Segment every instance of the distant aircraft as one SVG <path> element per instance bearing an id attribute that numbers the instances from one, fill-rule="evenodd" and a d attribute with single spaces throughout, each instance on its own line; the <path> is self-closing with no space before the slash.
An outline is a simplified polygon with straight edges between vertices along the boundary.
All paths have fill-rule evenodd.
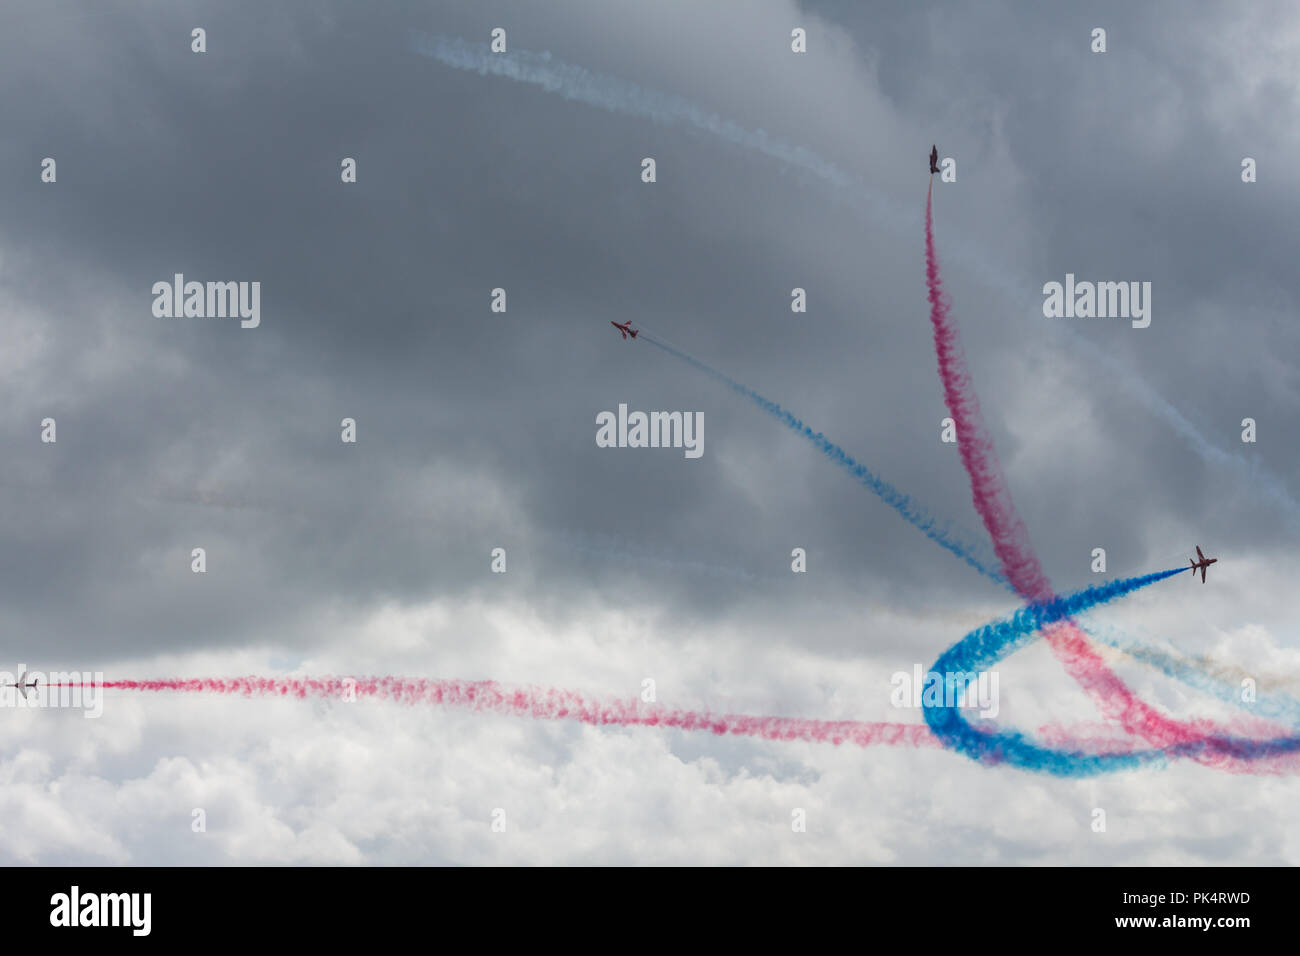
<path id="1" fill-rule="evenodd" d="M 1192 561 L 1189 559 L 1193 573 L 1193 580 L 1195 577 L 1195 573 L 1198 568 L 1201 572 L 1202 583 L 1205 583 L 1208 566 L 1217 562 L 1218 558 L 1206 558 L 1198 545 L 1196 549 L 1199 561 Z"/>
<path id="2" fill-rule="evenodd" d="M 611 321 L 610 324 L 620 330 L 623 339 L 627 340 L 629 333 L 633 339 L 637 336 L 639 330 L 631 329 L 630 326 L 630 319 L 626 322 L 621 324 Z"/>
<path id="3" fill-rule="evenodd" d="M 932 150 L 930 156 L 930 172 L 931 174 L 940 172 L 937 165 L 938 159 L 937 145 L 932 145 Z"/>
<path id="4" fill-rule="evenodd" d="M 26 682 L 27 671 L 24 671 L 22 675 L 18 678 L 18 682 L 14 684 L 4 684 L 0 686 L 13 687 L 17 688 L 26 699 L 29 691 L 37 686 L 37 680 L 33 679 L 30 683 Z"/>

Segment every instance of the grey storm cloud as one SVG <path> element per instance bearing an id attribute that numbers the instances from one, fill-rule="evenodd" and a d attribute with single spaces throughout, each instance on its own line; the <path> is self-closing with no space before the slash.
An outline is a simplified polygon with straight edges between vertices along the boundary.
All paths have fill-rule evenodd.
<path id="1" fill-rule="evenodd" d="M 1101 126 L 1083 79 L 1063 72 L 1052 96 L 1037 71 L 1044 49 L 1079 68 L 1086 54 L 1061 51 L 1060 22 L 1003 11 L 992 25 L 1019 26 L 986 74 L 971 63 L 1000 41 L 997 29 L 953 52 L 928 50 L 966 27 L 957 11 L 891 20 L 894 44 L 863 42 L 873 65 L 868 114 L 892 111 L 893 142 L 877 178 L 820 123 L 798 128 L 780 103 L 770 130 L 750 125 L 763 106 L 749 97 L 721 104 L 709 88 L 685 98 L 680 81 L 640 59 L 632 78 L 581 67 L 584 51 L 527 10 L 298 7 L 121 6 L 121 15 L 55 19 L 31 11 L 26 30 L 10 30 L 11 70 L 40 92 L 9 103 L 11 296 L 62 318 L 45 336 L 47 378 L 10 386 L 20 407 L 62 412 L 58 452 L 32 445 L 30 422 L 10 422 L 11 466 L 46 487 L 48 505 L 84 521 L 27 529 L 8 606 L 48 613 L 32 578 L 85 599 L 60 602 L 70 647 L 96 614 L 98 581 L 130 601 L 121 556 L 168 553 L 184 571 L 187 539 L 211 536 L 240 555 L 224 592 L 231 634 L 324 589 L 346 600 L 413 599 L 479 586 L 490 546 L 514 544 L 547 595 L 580 594 L 608 572 L 562 546 L 568 534 L 617 534 L 681 555 L 683 574 L 644 568 L 651 594 L 709 613 L 758 596 L 740 574 L 780 571 L 792 545 L 808 547 L 848 597 L 865 576 L 897 586 L 934 574 L 953 595 L 980 588 L 878 504 L 705 379 L 605 335 L 606 318 L 642 320 L 802 416 L 875 470 L 957 521 L 975 525 L 955 456 L 936 440 L 942 411 L 928 346 L 915 231 L 904 227 L 920 196 L 899 187 L 927 137 L 962 158 L 951 214 L 956 307 L 987 406 L 1033 401 L 1031 387 L 1011 389 L 1019 343 L 1036 343 L 1089 388 L 1080 406 L 1105 423 L 1086 434 L 1049 433 L 1068 476 L 1012 472 L 1013 488 L 1052 567 L 1079 569 L 1096 540 L 1138 557 L 1144 523 L 1170 506 L 1153 489 L 1202 504 L 1222 494 L 1223 479 L 1156 416 L 1129 413 L 1114 367 L 1160 401 L 1177 391 L 1197 432 L 1228 446 L 1238 418 L 1257 409 L 1266 435 L 1285 427 L 1283 387 L 1250 377 L 1264 331 L 1212 321 L 1213 299 L 1251 280 L 1294 301 L 1294 274 L 1279 256 L 1287 204 L 1206 209 L 1187 195 L 1152 212 L 1153 197 L 1198 176 L 1209 198 L 1243 188 L 1206 158 L 1227 155 L 1233 130 L 1202 126 L 1192 109 L 1171 120 L 1187 156 L 1157 156 L 1121 130 L 1078 143 L 1080 121 Z M 1063 272 L 1155 279 L 1155 323 L 1140 335 L 1101 325 L 1060 332 L 1021 308 Z M 593 415 L 622 401 L 635 408 L 698 408 L 711 424 L 703 461 L 595 449 Z M 199 280 L 259 279 L 265 324 L 253 333 L 216 321 L 151 319 L 144 290 L 177 271 Z M 252 487 L 299 508 L 240 512 L 129 499 L 109 513 L 98 496 L 155 486 L 163 468 L 171 485 Z M 1123 110 L 1163 107 L 1157 66 L 1126 51 L 1159 17 L 1115 10 L 1110 58 L 1091 73 L 1131 70 L 1141 87 Z M 1175 246 L 1152 240 L 1169 208 L 1204 216 L 1203 228 L 1177 227 L 1192 258 L 1218 244 L 1222 281 L 1201 261 L 1191 282 Z M 520 48 L 511 76 L 480 69 L 488 26 L 505 17 Z M 1213 532 L 1269 535 L 1268 509 L 1243 507 Z M 967 198 L 1000 174 L 1024 193 L 995 211 Z M 1229 255 L 1222 220 L 1269 238 L 1257 256 Z M 1294 471 L 1294 448 L 1273 438 L 1257 453 L 1272 475 Z M 107 351 L 95 381 L 57 373 L 92 347 Z M 902 82 L 908 40 L 934 59 L 915 86 Z M 60 161 L 56 190 L 22 173 L 46 153 Z M 737 569 L 726 585 L 688 573 L 698 559 Z M 776 41 L 746 68 L 780 72 L 789 56 Z M 1073 198 L 1113 163 L 1107 202 Z M 640 157 L 655 152 L 663 174 L 652 190 L 636 181 Z M 1104 475 L 1133 506 L 1121 513 L 1085 477 Z M 345 415 L 360 422 L 360 444 L 345 449 L 334 434 Z M 1034 269 L 998 256 L 1024 248 L 1020 229 L 1034 237 Z M 170 634 L 193 607 L 188 596 L 158 618 Z M 204 22 L 213 51 L 190 53 L 188 26 Z M 342 155 L 359 159 L 359 182 L 342 187 L 337 166 Z M 507 315 L 488 313 L 488 291 L 502 285 L 511 297 Z M 788 313 L 789 288 L 809 288 L 810 313 Z M 619 14 L 569 9 L 588 29 Z M 18 45 L 47 44 L 54 61 L 28 59 Z M 980 117 L 954 123 L 949 95 Z M 1002 433 L 1003 454 L 1014 463 L 1021 436 Z M 513 503 L 508 517 L 480 504 L 499 495 Z M 121 641 L 150 641 L 135 621 Z M 442 488 L 411 484 L 436 469 Z M 1019 282 L 1019 305 L 997 297 Z"/>
<path id="2" fill-rule="evenodd" d="M 1091 549 L 1105 546 L 1114 572 L 1177 562 L 1193 545 L 1294 571 L 1300 393 L 1294 229 L 1300 200 L 1286 169 L 1296 148 L 1295 18 L 1284 4 L 1090 4 L 1086 13 L 1027 3 L 874 5 L 847 3 L 329 3 L 10 3 L 0 15 L 5 200 L 0 235 L 4 466 L 0 466 L 0 620 L 14 658 L 84 667 L 270 646 L 294 661 L 313 659 L 323 620 L 363 621 L 387 608 L 510 599 L 567 628 L 612 605 L 656 622 L 684 648 L 695 631 L 735 629 L 756 649 L 796 648 L 842 662 L 870 649 L 933 657 L 965 609 L 1010 606 L 1006 593 L 933 544 L 795 435 L 718 382 L 642 341 L 620 341 L 610 319 L 642 325 L 784 407 L 940 517 L 980 537 L 957 449 L 939 440 L 944 410 L 925 300 L 921 229 L 930 143 L 957 161 L 957 183 L 935 183 L 939 253 L 975 381 L 1014 496 L 1049 573 L 1062 590 L 1090 584 Z M 1153 282 L 1153 324 L 1043 318 L 1041 287 L 1065 277 Z M 706 451 L 597 448 L 596 415 L 619 407 L 703 412 Z M 151 286 L 179 273 L 198 281 L 260 281 L 262 322 L 153 316 Z M 507 27 L 511 52 L 495 66 L 483 51 L 493 26 Z M 325 837 L 301 859 L 346 859 Z M 810 53 L 791 56 L 792 27 L 808 29 Z M 1087 51 L 1092 27 L 1108 29 L 1109 53 Z M 789 573 L 794 547 L 807 549 L 810 574 Z M 881 609 L 929 623 L 913 636 Z M 507 549 L 508 575 L 488 569 L 494 547 Z M 1244 156 L 1259 161 L 1259 182 L 1240 182 Z M 1258 420 L 1258 444 L 1240 443 L 1244 417 Z M 57 419 L 58 443 L 38 441 L 44 417 Z M 208 573 L 190 573 L 193 547 L 207 549 Z M 57 184 L 39 182 L 45 156 L 58 160 Z M 343 418 L 357 420 L 357 444 L 338 440 Z M 342 158 L 357 159 L 357 183 L 340 182 Z M 807 289 L 808 312 L 791 313 L 792 288 Z M 645 156 L 657 159 L 658 182 L 639 181 Z M 207 30 L 207 53 L 190 52 L 193 27 Z M 508 312 L 489 311 L 494 288 L 508 291 Z M 1243 29 L 1259 55 L 1238 56 Z M 189 780 L 179 765 L 154 776 Z"/>

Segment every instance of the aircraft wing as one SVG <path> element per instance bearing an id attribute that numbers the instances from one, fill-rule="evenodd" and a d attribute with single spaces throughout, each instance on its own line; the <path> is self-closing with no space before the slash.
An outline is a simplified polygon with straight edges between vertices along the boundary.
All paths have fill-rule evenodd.
<path id="1" fill-rule="evenodd" d="M 1202 551 L 1198 544 L 1196 548 L 1198 559 L 1202 561 L 1204 560 L 1204 556 Z"/>

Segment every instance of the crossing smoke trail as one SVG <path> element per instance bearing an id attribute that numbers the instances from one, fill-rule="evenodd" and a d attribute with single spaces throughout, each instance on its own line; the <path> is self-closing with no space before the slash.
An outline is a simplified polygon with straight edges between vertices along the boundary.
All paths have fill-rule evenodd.
<path id="1" fill-rule="evenodd" d="M 1193 657 L 1140 644 L 1112 628 L 1086 625 L 1085 630 L 1093 639 L 1110 646 L 1124 655 L 1192 688 L 1244 709 L 1259 717 L 1282 721 L 1293 727 L 1300 728 L 1300 699 L 1282 692 L 1270 693 L 1280 686 L 1294 686 L 1295 678 L 1291 675 L 1273 677 L 1253 674 L 1237 666 L 1224 664 L 1202 656 Z M 1255 700 L 1248 702 L 1242 700 L 1242 681 L 1249 678 L 1254 681 L 1259 693 Z"/>
<path id="2" fill-rule="evenodd" d="M 936 352 L 946 405 L 955 422 L 960 456 L 971 483 L 973 502 L 987 529 L 1007 580 L 1027 603 L 1035 605 L 1053 601 L 1055 594 L 1029 541 L 1027 531 L 1011 499 L 967 369 L 958 331 L 949 313 L 949 303 L 942 286 L 934 243 L 931 186 L 927 196 L 925 219 L 926 281 Z M 1207 737 L 1203 728 L 1170 720 L 1139 700 L 1116 675 L 1108 669 L 1076 624 L 1066 615 L 1047 622 L 1044 637 L 1065 668 L 1086 691 L 1103 714 L 1120 722 L 1127 731 L 1163 748 L 1176 748 L 1202 762 L 1241 772 L 1251 768 L 1240 761 L 1236 738 Z M 957 745 L 969 745 L 974 738 L 954 733 L 950 739 Z M 953 719 L 964 724 L 959 714 Z"/>
<path id="3" fill-rule="evenodd" d="M 507 54 L 492 54 L 486 44 L 473 44 L 458 38 L 411 31 L 406 39 L 410 50 L 452 68 L 496 76 L 531 85 L 565 98 L 614 113 L 644 118 L 665 125 L 684 125 L 714 136 L 734 146 L 753 151 L 811 175 L 838 190 L 847 191 L 854 201 L 870 211 L 874 224 L 886 221 L 898 232 L 910 231 L 914 219 L 902 204 L 872 190 L 808 148 L 780 141 L 761 130 L 748 130 L 681 97 L 647 88 L 615 76 L 593 72 L 543 54 L 514 50 Z M 1110 355 L 1067 328 L 1057 327 L 1074 352 L 1086 353 L 1168 425 L 1203 459 L 1233 470 L 1255 490 L 1262 490 L 1280 507 L 1291 522 L 1300 527 L 1300 507 L 1281 480 L 1254 462 L 1211 443 L 1176 407 Z M 1030 314 L 1037 312 L 1042 303 L 1025 296 L 1026 285 L 990 262 L 978 244 L 959 240 L 953 243 L 954 256 L 976 277 Z"/>
<path id="4" fill-rule="evenodd" d="M 1300 683 L 1291 676 L 1270 678 L 1203 657 L 1188 657 L 1137 642 L 1111 627 L 1104 634 L 1096 625 L 1082 627 L 1090 637 L 1189 686 L 1230 703 L 1240 704 L 1240 680 L 1250 677 L 1262 692 Z M 786 579 L 751 570 L 664 553 L 653 553 L 608 536 L 560 530 L 552 536 L 577 551 L 611 560 L 649 565 L 692 574 L 732 580 L 746 584 L 773 584 Z M 301 513 L 284 498 L 251 495 L 243 490 L 208 485 L 204 487 L 154 486 L 151 499 L 231 509 L 253 509 L 278 512 Z M 1255 715 L 1280 720 L 1300 728 L 1300 700 L 1279 693 L 1260 697 L 1248 707 Z M 915 621 L 946 621 L 952 623 L 968 619 L 965 612 L 906 612 L 874 601 L 863 606 L 874 615 L 900 615 Z M 0 485 L 28 490 L 48 490 L 45 484 L 15 482 L 0 478 Z M 985 555 L 980 562 L 990 568 L 997 558 Z M 961 528 L 962 540 L 971 541 L 974 535 Z M 1005 578 L 993 578 L 1005 584 Z"/>
<path id="5" fill-rule="evenodd" d="M 1283 735 L 1264 739 L 1221 736 L 1208 721 L 1190 725 L 1191 731 L 1169 745 L 1140 751 L 1122 742 L 1109 744 L 1118 750 L 1099 754 L 1095 742 L 1061 744 L 1055 747 L 1039 745 L 1020 732 L 1010 730 L 990 732 L 974 728 L 955 706 L 941 704 L 923 709 L 928 726 L 945 745 L 984 763 L 1013 765 L 1026 770 L 1073 777 L 1131 769 L 1177 757 L 1187 757 L 1224 769 L 1243 768 L 1265 773 L 1295 772 L 1300 751 L 1300 736 Z M 1176 568 L 1148 575 L 1111 582 L 1023 607 L 1011 616 L 972 631 L 939 658 L 930 670 L 939 673 L 969 673 L 991 668 L 1001 660 L 1030 643 L 1038 631 L 1050 634 L 1077 614 L 1183 572 L 1187 568 Z"/>
<path id="6" fill-rule="evenodd" d="M 718 136 L 727 141 L 797 165 L 841 189 L 850 184 L 844 174 L 806 150 L 769 139 L 765 134 L 751 133 L 680 98 L 666 96 L 611 77 L 602 76 L 552 60 L 550 56 L 515 52 L 508 57 L 491 55 L 485 47 L 450 38 L 412 35 L 411 48 L 453 67 L 512 78 L 614 112 L 646 117 L 660 123 L 685 123 Z M 1049 641 L 1062 659 L 1076 665 L 1071 671 L 1108 712 L 1121 718 L 1129 729 L 1140 725 L 1143 731 L 1171 743 L 1185 739 L 1185 728 L 1163 719 L 1142 704 L 1105 668 L 1072 622 L 1066 621 L 1048 629 Z M 1166 402 L 1144 387 L 1137 392 L 1152 410 L 1163 417 L 1204 456 L 1222 460 L 1226 454 L 1213 446 Z M 1020 593 L 1022 584 L 1042 584 L 1029 590 L 1045 596 L 1052 592 L 1031 551 L 1019 554 L 1005 548 L 1003 556 L 1022 565 L 1018 568 L 1003 566 L 1011 585 Z M 665 344 L 654 343 L 713 374 L 816 443 L 825 441 L 783 410 Z M 1002 514 L 1009 520 L 1000 529 L 1016 536 L 1020 522 L 1013 509 Z M 1282 488 L 1281 494 L 1294 517 L 1296 508 Z M 953 551 L 986 574 L 985 569 L 959 551 Z M 1276 496 L 1280 486 L 1272 481 L 1268 490 Z M 1015 293 L 1016 284 L 1003 282 L 1002 287 Z M 1239 467 L 1244 461 L 1229 455 Z M 932 261 L 932 238 L 927 230 Z M 908 512 L 895 506 L 910 521 Z"/>
<path id="7" fill-rule="evenodd" d="M 1110 582 L 1064 597 L 1052 597 L 1040 603 L 1028 604 L 1009 617 L 971 631 L 937 660 L 930 670 L 937 673 L 966 673 L 989 669 L 1005 657 L 1030 643 L 1040 629 L 1046 629 L 1076 614 L 1181 573 L 1185 569 L 1177 568 L 1153 574 Z M 1040 746 L 1018 731 L 985 732 L 974 728 L 955 708 L 938 705 L 924 708 L 926 722 L 945 745 L 989 764 L 1008 763 L 1027 769 L 1067 776 L 1083 776 L 1111 770 L 1131 769 L 1164 759 L 1163 750 L 1137 751 L 1127 747 L 1120 753 L 1096 754 L 1081 750 L 1050 749 Z"/>
<path id="8" fill-rule="evenodd" d="M 1162 667 L 1165 673 L 1199 689 L 1208 690 L 1223 699 L 1233 698 L 1237 691 L 1214 682 L 1207 673 L 1196 673 L 1196 666 L 1207 672 L 1211 669 L 1210 662 L 1178 662 L 1153 649 L 1131 640 L 1116 639 L 1107 641 L 1134 659 Z M 811 440 L 811 430 L 779 406 L 698 359 L 658 338 L 656 334 L 643 326 L 640 338 L 686 362 L 736 391 Z M 993 562 L 985 555 L 974 557 L 985 550 L 981 545 L 973 545 L 969 533 L 959 538 L 944 525 L 939 537 L 928 535 L 984 575 L 1013 590 L 1006 577 L 993 570 Z M 1269 698 L 1267 702 L 1262 699 L 1252 709 L 1258 716 L 1283 720 L 1300 727 L 1300 703 L 1287 698 Z M 900 512 L 907 521 L 916 524 L 906 513 Z M 924 509 L 914 506 L 918 514 L 925 515 Z M 854 462 L 851 457 L 843 453 L 846 462 Z M 838 457 L 830 455 L 837 464 L 842 464 Z M 892 507 L 893 502 L 881 495 Z"/>
<path id="9" fill-rule="evenodd" d="M 99 688 L 161 693 L 216 694 L 225 696 L 335 699 L 372 698 L 410 705 L 420 704 L 541 720 L 570 720 L 593 726 L 627 726 L 654 727 L 782 741 L 879 746 L 935 747 L 937 743 L 923 724 L 822 720 L 788 717 L 723 714 L 665 708 L 644 704 L 638 700 L 598 701 L 566 689 L 503 685 L 493 681 L 470 681 L 391 677 L 266 678 L 250 677 L 103 681 Z M 64 683 L 50 687 L 72 687 L 89 685 Z"/>
<path id="10" fill-rule="evenodd" d="M 746 398 L 780 422 L 810 442 L 831 461 L 868 489 L 929 538 L 990 579 L 1007 586 L 1006 580 L 982 554 L 982 546 L 961 538 L 948 522 L 941 522 L 930 514 L 924 507 L 861 464 L 841 448 L 814 430 L 781 406 L 699 360 L 659 339 L 643 327 L 640 331 L 641 339 L 699 369 Z"/>
<path id="11" fill-rule="evenodd" d="M 490 682 L 413 681 L 399 678 L 366 678 L 356 682 L 357 694 L 411 702 L 419 701 L 549 719 L 575 719 L 587 723 L 679 727 L 786 740 L 793 739 L 870 744 L 906 742 L 920 744 L 928 739 L 918 725 L 809 721 L 790 718 L 715 715 L 641 707 L 635 703 L 594 704 L 568 691 L 507 689 Z M 526 82 L 602 109 L 646 117 L 660 123 L 684 123 L 813 174 L 839 189 L 855 185 L 840 171 L 807 150 L 771 138 L 761 131 L 751 132 L 683 100 L 554 61 L 547 55 L 513 53 L 508 57 L 491 57 L 484 48 L 450 38 L 412 37 L 413 48 L 448 65 Z M 933 539 L 985 574 L 1016 587 L 996 571 L 976 561 L 934 527 L 934 521 L 894 489 L 780 407 L 668 346 L 653 343 L 703 368 L 803 435 Z M 111 682 L 103 686 L 138 690 L 207 692 L 285 696 L 318 696 L 343 690 L 346 678 L 292 681 L 244 677 L 230 680 Z M 1268 742 L 1236 742 L 1234 755 L 1248 759 Z M 1183 418 L 1180 433 L 1200 440 L 1199 451 L 1212 447 Z M 1179 750 L 1190 753 L 1206 746 L 1206 739 L 1178 741 Z M 1164 402 L 1164 409 L 1154 409 L 1164 416 L 1173 407 Z M 1081 636 L 1082 651 L 1091 654 Z M 1150 392 L 1140 392 L 1150 405 Z M 1049 637 L 1057 625 L 1047 624 Z M 986 742 L 994 735 L 979 734 Z"/>
<path id="12" fill-rule="evenodd" d="M 598 701 L 571 690 L 530 686 L 510 686 L 491 681 L 466 681 L 386 676 L 298 678 L 244 677 L 224 678 L 178 678 L 95 682 L 96 688 L 155 693 L 204 694 L 258 698 L 359 700 L 365 697 L 408 705 L 425 705 L 541 720 L 570 720 L 593 726 L 655 727 L 781 741 L 879 746 L 938 747 L 941 741 L 965 750 L 973 733 L 985 760 L 998 736 L 975 730 L 948 715 L 945 708 L 925 708 L 926 724 L 822 720 L 788 717 L 723 714 L 649 706 L 638 700 Z M 1177 568 L 1151 575 L 1112 582 L 1021 609 L 1009 617 L 975 630 L 939 660 L 952 673 L 987 667 L 1029 641 L 1035 631 L 1059 619 L 1111 601 L 1186 570 Z M 1160 759 L 1159 751 L 1144 754 L 1122 753 L 1102 756 L 1125 765 L 1131 761 Z M 54 682 L 49 687 L 89 687 L 87 682 Z M 1022 740 L 1020 735 L 1011 733 L 1000 736 Z"/>
<path id="13" fill-rule="evenodd" d="M 811 437 L 811 430 L 779 406 L 709 365 L 660 339 L 657 334 L 643 326 L 640 338 L 686 362 L 741 394 L 806 437 Z M 990 559 L 982 545 L 973 544 L 969 532 L 958 535 L 949 529 L 950 525 L 944 524 L 941 538 L 931 537 L 982 574 L 1014 591 L 1007 578 L 993 569 L 993 563 L 1001 559 L 996 554 Z M 1154 661 L 1160 653 L 1131 640 L 1110 643 L 1137 660 Z M 1168 672 L 1172 677 L 1181 675 L 1185 683 L 1202 689 L 1210 685 L 1203 674 L 1199 681 L 1192 676 L 1192 667 L 1184 663 L 1176 672 L 1172 666 Z M 1285 719 L 1286 707 L 1277 708 L 1275 703 L 1267 708 L 1261 707 L 1256 710 L 1260 715 Z M 1208 672 L 1210 667 L 1209 663 L 1202 663 L 1202 668 Z M 925 510 L 916 505 L 918 513 L 924 515 Z M 951 547 L 949 542 L 958 542 L 958 547 Z M 844 452 L 844 458 L 851 462 L 851 458 Z M 832 459 L 839 463 L 839 459 L 832 455 Z M 904 513 L 905 520 L 912 520 Z M 929 521 L 937 523 L 932 517 Z"/>
<path id="14" fill-rule="evenodd" d="M 906 510 L 896 507 L 895 499 L 908 499 L 885 482 L 880 481 L 896 498 L 875 489 L 869 471 L 781 407 L 682 350 L 660 340 L 654 332 L 642 326 L 641 338 L 722 382 L 816 444 L 834 462 L 842 466 L 936 542 L 991 579 L 1019 593 L 1006 577 L 996 572 L 987 556 L 976 557 L 983 547 L 971 544 L 969 534 L 960 539 L 945 527 L 936 534 L 930 532 L 938 523 L 917 506 Z M 1055 651 L 1101 705 L 1104 712 L 1128 720 L 1127 727 L 1139 720 L 1154 724 L 1162 719 L 1134 697 L 1093 651 L 1071 621 L 1067 623 L 1071 630 L 1055 626 L 1051 635 Z M 982 463 L 978 455 L 972 465 L 980 475 L 980 487 L 984 495 L 1005 499 L 992 515 L 1011 514 L 1011 523 L 993 535 L 995 542 L 1003 541 L 1003 550 L 995 554 L 995 561 L 1010 560 L 1021 580 L 1039 581 L 1032 593 L 1045 600 L 1053 593 L 1028 543 L 1026 532 L 1011 502 L 982 422 L 968 433 L 983 441 Z M 978 415 L 978 406 L 960 355 L 960 346 L 953 326 L 946 355 L 954 381 L 964 382 L 957 396 L 965 405 L 965 418 L 953 415 L 958 422 L 959 449 L 962 445 L 963 425 L 970 426 Z M 934 288 L 941 301 L 943 296 L 936 260 L 934 264 Z M 1165 743 L 1174 744 L 1183 738 L 1163 735 L 1158 739 Z M 1134 642 L 1132 655 L 1140 659 L 1145 649 Z M 927 248 L 933 253 L 932 233 Z M 914 521 L 912 512 L 921 518 Z"/>

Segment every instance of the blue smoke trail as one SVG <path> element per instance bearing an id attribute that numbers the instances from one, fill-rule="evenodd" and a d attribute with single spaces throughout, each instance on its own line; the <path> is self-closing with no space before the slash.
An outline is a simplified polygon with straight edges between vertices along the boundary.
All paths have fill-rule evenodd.
<path id="1" fill-rule="evenodd" d="M 988 554 L 987 547 L 962 538 L 948 521 L 941 523 L 916 501 L 859 463 L 839 447 L 777 404 L 692 356 L 658 339 L 642 327 L 640 338 L 702 371 L 752 402 L 761 409 L 810 442 L 830 460 L 892 508 L 907 521 L 936 543 L 958 557 L 981 574 L 1005 587 L 1011 588 L 1004 576 L 996 570 L 995 558 Z"/>
<path id="2" fill-rule="evenodd" d="M 1107 370 L 1113 378 L 1136 395 L 1149 411 L 1165 421 L 1202 459 L 1230 470 L 1249 483 L 1252 491 L 1265 493 L 1279 507 L 1294 526 L 1300 527 L 1300 506 L 1279 478 L 1262 467 L 1258 461 L 1227 451 L 1211 442 L 1172 404 L 1141 378 L 1126 370 L 1115 356 L 1062 325 L 1059 330 L 1068 340 L 1069 350 L 1085 352 L 1093 362 Z"/>
<path id="3" fill-rule="evenodd" d="M 1233 704 L 1258 717 L 1281 721 L 1300 729 L 1300 700 L 1285 694 L 1271 694 L 1261 690 L 1253 703 L 1241 700 L 1241 686 L 1206 672 L 1204 662 L 1186 658 L 1160 649 L 1141 644 L 1113 629 L 1087 625 L 1083 628 L 1093 639 L 1117 649 L 1136 661 L 1148 665 L 1166 676 L 1227 703 Z"/>
<path id="4" fill-rule="evenodd" d="M 1265 739 L 1210 737 L 1171 747 L 1121 753 L 1097 754 L 1039 746 L 1019 731 L 980 731 L 965 720 L 958 707 L 940 704 L 923 708 L 924 716 L 933 733 L 949 748 L 988 764 L 1006 763 L 1027 770 L 1072 778 L 1130 769 L 1162 762 L 1171 756 L 1192 756 L 1208 749 L 1229 758 L 1252 760 L 1300 752 L 1300 736 Z M 1024 606 L 1012 615 L 972 631 L 941 655 L 930 670 L 940 674 L 971 673 L 986 669 L 1035 640 L 1038 630 L 1188 570 L 1176 568 L 1143 576 L 1108 582 L 1045 602 Z"/>
<path id="5" fill-rule="evenodd" d="M 749 130 L 678 96 L 660 92 L 612 75 L 598 73 L 553 58 L 551 54 L 514 50 L 507 54 L 493 54 L 486 43 L 471 43 L 458 38 L 410 31 L 407 40 L 410 50 L 453 68 L 506 78 L 538 87 L 569 100 L 619 114 L 644 118 L 665 125 L 684 125 L 716 137 L 736 147 L 754 151 L 816 177 L 837 190 L 848 190 L 855 203 L 868 209 L 874 222 L 888 221 L 894 230 L 909 232 L 916 227 L 915 211 L 871 189 L 811 150 L 770 136 L 764 130 Z M 1067 340 L 1072 351 L 1082 350 L 1131 391 L 1153 414 L 1162 419 L 1205 460 L 1230 468 L 1278 504 L 1294 524 L 1300 525 L 1300 507 L 1283 482 L 1251 460 L 1213 445 L 1177 408 L 1110 355 L 1070 329 L 1054 325 Z M 980 245 L 951 236 L 948 247 L 954 259 L 991 288 L 1033 313 L 1041 309 L 1041 301 L 1026 297 L 1027 284 L 991 263 Z"/>
<path id="6" fill-rule="evenodd" d="M 849 190 L 855 203 L 868 205 L 875 221 L 888 220 L 895 229 L 910 230 L 914 225 L 914 215 L 887 197 L 874 193 L 810 150 L 768 136 L 763 130 L 751 131 L 677 96 L 664 94 L 612 76 L 599 74 L 555 60 L 549 55 L 516 51 L 506 55 L 493 55 L 484 44 L 473 44 L 454 38 L 411 33 L 409 41 L 411 49 L 451 67 L 535 85 L 569 99 L 612 112 L 646 118 L 665 125 L 683 124 L 717 137 L 737 147 L 752 150 L 813 175 L 836 189 Z M 1300 523 L 1300 508 L 1283 482 L 1253 462 L 1214 445 L 1168 401 L 1101 350 L 1068 329 L 1061 329 L 1073 346 L 1083 350 L 1137 396 L 1150 411 L 1168 423 L 1204 460 L 1232 468 L 1275 501 L 1293 523 Z M 958 541 L 946 528 L 936 528 L 935 520 L 886 482 L 876 477 L 833 444 L 770 401 L 673 348 L 654 342 L 735 389 L 806 438 L 931 538 L 981 573 L 1006 585 L 1004 577 L 974 555 L 974 548 Z M 988 261 L 978 247 L 960 239 L 950 245 L 955 259 L 1012 302 L 1025 303 L 1025 286 Z M 1260 745 L 1246 741 L 1243 752 L 1260 753 Z"/>
<path id="7" fill-rule="evenodd" d="M 598 73 L 552 58 L 551 54 L 514 50 L 506 54 L 493 54 L 486 43 L 473 44 L 458 38 L 414 32 L 407 33 L 410 50 L 453 68 L 506 78 L 538 87 L 570 100 L 618 114 L 644 118 L 665 125 L 681 124 L 703 131 L 741 148 L 752 150 L 811 174 L 840 189 L 854 185 L 846 173 L 804 147 L 790 144 L 769 136 L 762 130 L 752 131 L 677 96 L 650 89 L 612 75 Z M 896 211 L 901 219 L 914 219 L 900 208 Z"/>

